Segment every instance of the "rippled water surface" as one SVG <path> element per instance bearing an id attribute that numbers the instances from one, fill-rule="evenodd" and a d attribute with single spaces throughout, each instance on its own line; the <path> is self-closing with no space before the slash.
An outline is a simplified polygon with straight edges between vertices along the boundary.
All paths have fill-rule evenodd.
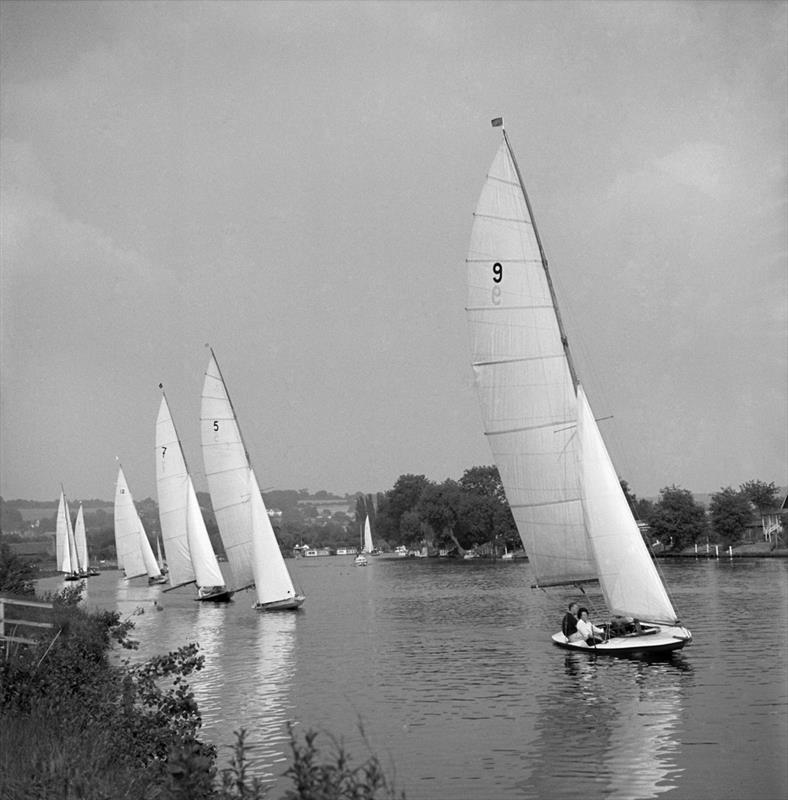
<path id="1" fill-rule="evenodd" d="M 788 562 L 781 560 L 688 560 L 660 562 L 676 608 L 696 639 L 691 646 L 667 659 L 648 661 L 566 653 L 550 643 L 570 594 L 563 590 L 533 591 L 529 564 L 376 558 L 365 568 L 356 568 L 348 557 L 289 560 L 294 577 L 308 596 L 300 613 L 264 614 L 251 610 L 252 593 L 242 594 L 227 606 L 194 602 L 188 587 L 167 594 L 110 572 L 89 580 L 88 603 L 130 612 L 141 606 L 146 612 L 135 618 L 140 658 L 198 641 L 206 667 L 191 680 L 203 714 L 205 736 L 221 746 L 232 743 L 234 730 L 244 727 L 254 736 L 258 773 L 274 783 L 288 765 L 287 721 L 340 738 L 357 762 L 373 751 L 411 800 L 506 800 L 510 798 L 715 798 L 778 800 L 788 796 Z M 600 610 L 602 601 L 593 594 L 588 599 Z M 47 579 L 41 588 L 52 589 L 58 582 Z"/>

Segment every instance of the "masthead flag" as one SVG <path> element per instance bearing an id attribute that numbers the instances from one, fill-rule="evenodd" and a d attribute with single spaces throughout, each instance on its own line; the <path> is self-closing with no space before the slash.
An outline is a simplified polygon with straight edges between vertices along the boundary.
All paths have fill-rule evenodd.
<path id="1" fill-rule="evenodd" d="M 502 127 L 503 125 L 503 119 L 502 117 L 498 117 L 491 120 L 491 123 L 492 127 Z"/>

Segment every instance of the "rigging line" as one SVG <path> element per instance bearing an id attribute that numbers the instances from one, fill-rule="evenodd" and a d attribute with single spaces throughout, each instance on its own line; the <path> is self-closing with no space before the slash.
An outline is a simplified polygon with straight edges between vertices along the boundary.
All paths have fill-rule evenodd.
<path id="1" fill-rule="evenodd" d="M 521 224 L 532 225 L 531 221 L 524 218 L 510 217 L 505 217 L 491 214 L 487 214 L 478 212 L 474 212 L 472 217 L 508 222 L 512 222 Z"/>
<path id="2" fill-rule="evenodd" d="M 548 265 L 548 260 L 538 230 L 528 194 L 515 156 L 505 130 L 502 130 L 503 136 L 510 159 L 519 183 L 529 216 L 532 222 L 532 227 L 542 261 L 545 276 L 552 301 L 561 339 L 563 345 L 575 392 L 577 391 L 578 379 L 574 364 L 573 357 L 569 347 L 567 334 L 564 327 L 559 309 L 551 275 Z"/>
<path id="3" fill-rule="evenodd" d="M 517 188 L 521 185 L 517 182 L 489 174 L 486 176 L 488 180 L 494 181 Z"/>
<path id="4" fill-rule="evenodd" d="M 573 423 L 575 424 L 570 425 L 566 428 L 560 429 L 555 431 L 555 433 L 561 432 L 572 429 L 577 427 L 577 423 Z M 614 418 L 613 415 L 603 417 L 595 418 L 595 422 L 598 422 Z"/>

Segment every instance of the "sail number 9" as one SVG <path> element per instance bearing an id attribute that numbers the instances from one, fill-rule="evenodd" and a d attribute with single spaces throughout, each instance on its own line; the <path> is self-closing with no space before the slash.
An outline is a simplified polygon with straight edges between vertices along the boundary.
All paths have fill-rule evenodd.
<path id="1" fill-rule="evenodd" d="M 492 271 L 493 275 L 492 279 L 494 284 L 491 295 L 491 301 L 493 305 L 500 305 L 501 301 L 501 289 L 500 284 L 503 278 L 503 265 L 499 262 L 495 262 L 492 267 Z"/>

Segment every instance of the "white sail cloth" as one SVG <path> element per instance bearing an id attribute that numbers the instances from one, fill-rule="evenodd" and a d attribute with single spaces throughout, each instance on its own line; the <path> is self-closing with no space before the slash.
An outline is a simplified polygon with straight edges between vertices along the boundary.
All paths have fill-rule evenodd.
<path id="1" fill-rule="evenodd" d="M 253 470 L 244 444 L 233 407 L 213 352 L 205 375 L 201 408 L 201 431 L 204 463 L 215 515 L 233 577 L 231 589 L 237 590 L 254 584 L 259 606 L 294 598 L 296 593 L 277 541 Z"/>
<path id="2" fill-rule="evenodd" d="M 119 568 L 123 569 L 128 580 L 146 574 L 150 577 L 159 577 L 161 573 L 130 493 L 122 467 L 119 466 L 115 495 L 114 512 L 115 541 Z"/>
<path id="3" fill-rule="evenodd" d="M 595 569 L 585 533 L 578 471 L 575 390 L 533 224 L 509 148 L 503 140 L 489 171 L 475 211 L 467 262 L 468 289 L 467 306 L 472 359 L 484 427 L 519 532 L 539 584 L 564 583 L 595 578 Z"/>
<path id="4" fill-rule="evenodd" d="M 170 584 L 174 587 L 195 581 L 199 587 L 223 586 L 225 582 L 212 547 L 177 433 L 166 399 L 163 395 L 157 419 L 155 437 L 157 489 L 162 537 L 167 558 Z"/>
<path id="5" fill-rule="evenodd" d="M 632 514 L 582 386 L 578 386 L 578 432 L 583 506 L 586 529 L 593 553 L 601 588 L 610 613 L 652 622 L 674 625 L 679 621 Z"/>

